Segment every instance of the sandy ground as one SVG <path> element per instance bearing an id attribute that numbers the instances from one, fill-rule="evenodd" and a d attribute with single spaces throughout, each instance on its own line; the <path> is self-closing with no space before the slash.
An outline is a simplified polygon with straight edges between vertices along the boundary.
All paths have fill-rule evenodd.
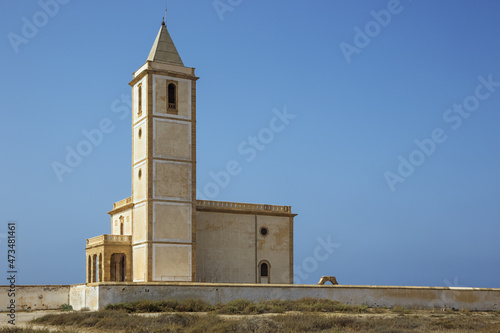
<path id="1" fill-rule="evenodd" d="M 21 324 L 25 324 L 30 321 L 37 318 L 47 314 L 54 314 L 63 313 L 63 312 L 55 310 L 44 310 L 44 311 L 22 312 L 16 312 L 16 321 L 15 319 L 16 326 L 21 326 Z M 0 323 L 0 327 L 13 326 L 7 322 L 12 319 L 8 315 L 8 313 L 3 312 L 1 313 L 0 314 L 1 318 Z"/>
<path id="2" fill-rule="evenodd" d="M 53 310 L 43 310 L 45 311 L 22 312 L 16 312 L 15 327 L 25 327 L 30 326 L 36 328 L 47 328 L 49 327 L 38 325 L 34 326 L 29 324 L 30 321 L 39 317 L 43 316 L 47 314 L 55 314 L 62 313 L 61 311 Z M 9 317 L 9 313 L 2 312 L 0 315 L 1 320 L 0 321 L 0 327 L 13 327 L 13 325 L 7 322 L 12 319 Z M 54 330 L 58 330 L 55 327 Z"/>

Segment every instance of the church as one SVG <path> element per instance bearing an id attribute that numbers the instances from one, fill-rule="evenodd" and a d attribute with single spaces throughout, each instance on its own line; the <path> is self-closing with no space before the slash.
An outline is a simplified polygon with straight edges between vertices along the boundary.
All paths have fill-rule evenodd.
<path id="1" fill-rule="evenodd" d="M 296 215 L 292 213 L 290 206 L 283 206 L 200 200 L 196 200 L 196 81 L 195 69 L 184 64 L 163 21 L 146 62 L 134 74 L 131 82 L 132 92 L 132 189 L 131 196 L 113 204 L 113 209 L 107 213 L 111 216 L 111 234 L 86 239 L 86 283 L 115 282 L 127 283 L 176 282 L 293 284 L 293 222 Z"/>

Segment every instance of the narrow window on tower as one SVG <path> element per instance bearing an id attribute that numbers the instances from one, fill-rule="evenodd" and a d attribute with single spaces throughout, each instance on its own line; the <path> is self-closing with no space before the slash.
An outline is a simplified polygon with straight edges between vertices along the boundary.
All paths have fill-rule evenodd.
<path id="1" fill-rule="evenodd" d="M 168 100 L 167 113 L 172 114 L 176 114 L 178 113 L 177 108 L 177 88 L 175 84 L 170 82 L 167 86 L 167 98 Z"/>
<path id="2" fill-rule="evenodd" d="M 119 217 L 120 223 L 120 228 L 119 233 L 120 235 L 124 235 L 124 217 L 122 216 Z"/>
<path id="3" fill-rule="evenodd" d="M 138 116 L 141 116 L 142 114 L 142 84 L 139 84 L 138 87 Z"/>

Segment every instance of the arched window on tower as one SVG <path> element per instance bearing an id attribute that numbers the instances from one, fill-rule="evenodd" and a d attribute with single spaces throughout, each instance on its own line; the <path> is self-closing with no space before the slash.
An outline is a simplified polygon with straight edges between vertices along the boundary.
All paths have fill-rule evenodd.
<path id="1" fill-rule="evenodd" d="M 124 217 L 122 216 L 119 217 L 120 223 L 120 233 L 118 234 L 123 235 L 124 235 Z"/>
<path id="2" fill-rule="evenodd" d="M 142 114 L 142 106 L 143 102 L 142 101 L 142 84 L 139 84 L 138 87 L 138 116 L 141 116 Z"/>
<path id="3" fill-rule="evenodd" d="M 167 113 L 170 113 L 177 114 L 177 88 L 175 84 L 173 83 L 169 83 L 167 87 L 168 104 L 167 109 Z"/>
<path id="4" fill-rule="evenodd" d="M 270 275 L 271 266 L 269 262 L 265 260 L 264 260 L 260 262 L 258 267 L 259 283 L 268 284 L 266 283 L 271 283 L 270 278 L 271 273 Z"/>

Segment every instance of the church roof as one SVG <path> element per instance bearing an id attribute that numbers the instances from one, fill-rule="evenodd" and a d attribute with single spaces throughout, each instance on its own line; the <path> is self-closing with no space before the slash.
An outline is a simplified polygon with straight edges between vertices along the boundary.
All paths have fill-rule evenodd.
<path id="1" fill-rule="evenodd" d="M 168 31 L 164 22 L 163 22 L 147 60 L 152 61 L 170 64 L 180 66 L 184 66 L 182 59 L 178 53 L 176 48 Z"/>

